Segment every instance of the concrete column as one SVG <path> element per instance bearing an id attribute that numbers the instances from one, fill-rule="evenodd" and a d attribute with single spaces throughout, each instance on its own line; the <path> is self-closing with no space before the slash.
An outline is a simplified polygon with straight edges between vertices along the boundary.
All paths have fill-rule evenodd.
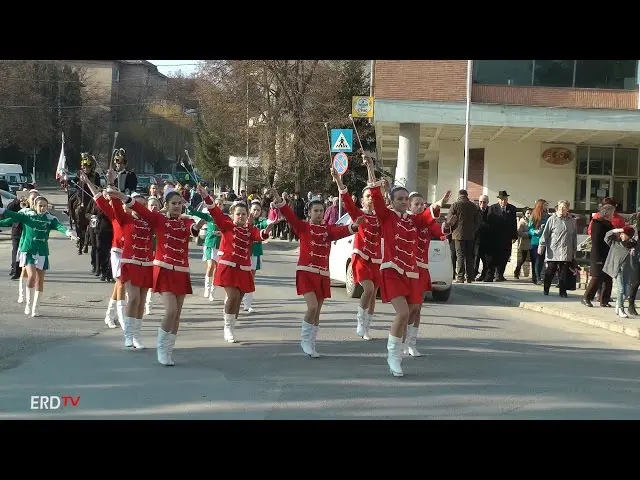
<path id="1" fill-rule="evenodd" d="M 397 166 L 395 173 L 395 182 L 404 186 L 409 192 L 414 191 L 417 187 L 417 176 L 420 128 L 420 124 L 400 124 L 399 141 Z"/>
<path id="2" fill-rule="evenodd" d="M 239 194 L 240 186 L 240 167 L 233 167 L 233 174 L 232 187 L 237 196 Z"/>

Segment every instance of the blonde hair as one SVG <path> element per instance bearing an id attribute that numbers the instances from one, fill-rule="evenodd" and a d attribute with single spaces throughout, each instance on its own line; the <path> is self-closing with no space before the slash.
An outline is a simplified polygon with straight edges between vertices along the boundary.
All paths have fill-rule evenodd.
<path id="1" fill-rule="evenodd" d="M 571 205 L 570 201 L 566 200 L 560 200 L 559 202 L 558 200 L 557 207 L 559 207 L 560 205 L 564 205 L 567 209 L 570 209 L 570 205 Z"/>

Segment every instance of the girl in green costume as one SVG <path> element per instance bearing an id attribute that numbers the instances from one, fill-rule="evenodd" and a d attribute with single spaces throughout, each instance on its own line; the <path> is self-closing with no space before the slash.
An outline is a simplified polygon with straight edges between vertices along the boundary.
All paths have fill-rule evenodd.
<path id="1" fill-rule="evenodd" d="M 49 269 L 49 248 L 48 243 L 50 231 L 55 229 L 75 241 L 77 238 L 72 232 L 59 222 L 57 218 L 48 212 L 48 202 L 46 198 L 39 196 L 34 199 L 35 212 L 31 214 L 10 211 L 0 207 L 0 215 L 23 224 L 23 233 L 18 251 L 20 252 L 20 265 L 27 270 L 27 283 L 25 308 L 24 313 L 33 317 L 39 316 L 37 307 L 44 285 L 45 271 Z"/>

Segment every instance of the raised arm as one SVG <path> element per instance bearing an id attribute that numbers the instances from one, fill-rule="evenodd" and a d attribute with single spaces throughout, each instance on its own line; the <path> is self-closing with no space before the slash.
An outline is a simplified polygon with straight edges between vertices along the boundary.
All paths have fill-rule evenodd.
<path id="1" fill-rule="evenodd" d="M 61 223 L 59 221 L 56 217 L 52 216 L 51 215 L 50 224 L 50 229 L 54 229 L 63 234 L 72 240 L 77 240 L 77 238 L 73 233 L 72 231 L 67 228 Z"/>
<path id="2" fill-rule="evenodd" d="M 333 241 L 349 236 L 357 232 L 359 228 L 360 223 L 364 220 L 364 216 L 355 218 L 354 223 L 347 225 L 332 225 L 328 227 L 328 240 Z"/>
<path id="3" fill-rule="evenodd" d="M 612 246 L 614 242 L 618 239 L 617 234 L 622 233 L 624 230 L 620 228 L 616 228 L 616 229 L 609 230 L 604 236 L 604 240 L 607 245 Z"/>
<path id="4" fill-rule="evenodd" d="M 102 193 L 98 193 L 94 196 L 94 200 L 99 209 L 103 212 L 108 219 L 112 222 L 116 219 L 114 210 L 111 204 L 107 199 Z"/>
<path id="5" fill-rule="evenodd" d="M 15 222 L 13 219 L 9 218 L 5 218 L 5 219 L 0 220 L 0 227 L 11 227 Z"/>
<path id="6" fill-rule="evenodd" d="M 309 227 L 308 223 L 298 218 L 293 211 L 289 206 L 282 198 L 276 190 L 272 190 L 274 200 L 271 205 L 273 209 L 274 208 L 279 209 L 285 219 L 293 229 L 300 233 L 306 231 Z"/>
<path id="7" fill-rule="evenodd" d="M 208 222 L 213 222 L 213 219 L 210 214 L 206 213 L 207 212 L 202 212 L 194 208 L 189 205 L 187 205 L 187 211 L 188 215 L 195 217 L 201 220 L 204 220 Z"/>
<path id="8" fill-rule="evenodd" d="M 223 211 L 214 203 L 214 199 L 208 194 L 205 195 L 204 201 L 211 217 L 211 219 L 221 232 L 224 232 L 233 229 L 234 225 L 233 222 L 229 216 L 225 215 Z"/>
<path id="9" fill-rule="evenodd" d="M 136 202 L 134 198 L 124 194 L 112 187 L 107 188 L 107 192 L 111 198 L 117 198 L 128 207 L 135 212 L 155 230 L 161 224 L 166 220 L 166 217 L 162 214 L 158 212 L 152 212 L 147 207 L 140 203 Z M 111 213 L 113 214 L 113 209 Z"/>
<path id="10" fill-rule="evenodd" d="M 30 216 L 19 212 L 15 212 L 7 209 L 8 208 L 0 208 L 0 215 L 12 220 L 12 223 L 20 223 L 31 226 L 33 224 L 32 220 Z"/>
<path id="11" fill-rule="evenodd" d="M 338 187 L 338 191 L 341 197 L 345 211 L 348 213 L 352 220 L 359 217 L 364 215 L 363 211 L 356 206 L 351 196 L 348 191 L 347 187 L 343 184 L 341 176 L 337 173 L 333 167 L 331 167 L 331 175 L 337 186 Z"/>
<path id="12" fill-rule="evenodd" d="M 133 217 L 129 215 L 125 212 L 123 207 L 123 203 L 120 199 L 116 197 L 112 197 L 111 201 L 115 218 L 118 223 L 123 226 L 129 223 L 133 222 Z"/>

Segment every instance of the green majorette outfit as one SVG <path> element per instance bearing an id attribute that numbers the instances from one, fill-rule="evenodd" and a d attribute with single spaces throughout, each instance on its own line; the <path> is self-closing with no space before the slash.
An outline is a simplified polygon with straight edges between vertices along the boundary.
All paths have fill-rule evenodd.
<path id="1" fill-rule="evenodd" d="M 187 208 L 187 214 L 196 218 L 207 221 L 207 225 L 206 234 L 203 247 L 203 261 L 218 261 L 218 251 L 222 237 L 214 234 L 219 231 L 219 230 L 209 213 L 199 211 L 189 206 Z M 215 287 L 213 284 L 212 277 L 205 275 L 204 282 L 204 297 L 208 297 L 210 301 L 214 301 L 214 295 Z"/>
<path id="2" fill-rule="evenodd" d="M 263 246 L 262 242 L 253 242 L 251 252 L 251 257 L 252 269 L 257 271 L 261 269 L 261 257 L 263 254 Z M 265 229 L 269 225 L 269 221 L 265 218 L 259 218 L 254 220 L 254 226 L 261 230 Z"/>
<path id="3" fill-rule="evenodd" d="M 24 227 L 18 250 L 20 258 L 20 266 L 31 265 L 35 265 L 38 270 L 49 270 L 49 249 L 48 245 L 49 235 L 51 230 L 56 230 L 68 237 L 72 237 L 72 232 L 59 222 L 56 217 L 47 212 L 41 215 L 37 214 L 33 209 L 28 212 L 12 212 L 0 207 L 0 212 L 4 217 L 9 218 L 16 222 L 22 223 Z"/>

